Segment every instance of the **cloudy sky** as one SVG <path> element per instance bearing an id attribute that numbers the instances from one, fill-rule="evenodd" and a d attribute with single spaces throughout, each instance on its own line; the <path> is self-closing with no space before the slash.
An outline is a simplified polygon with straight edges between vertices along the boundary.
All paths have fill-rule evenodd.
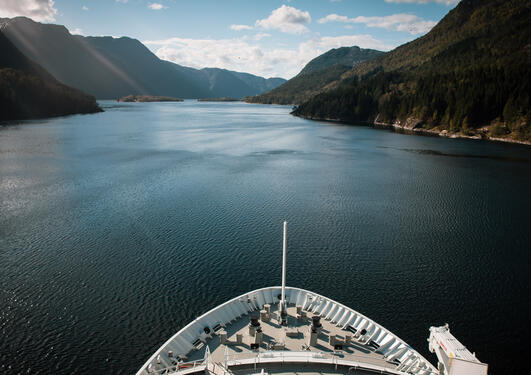
<path id="1" fill-rule="evenodd" d="M 27 16 L 41 22 L 63 24 L 73 33 L 88 35 L 128 36 L 139 39 L 161 58 L 183 65 L 199 68 L 206 67 L 217 67 L 246 72 L 262 76 L 290 78 L 298 73 L 308 61 L 331 48 L 356 45 L 386 51 L 426 33 L 457 4 L 458 0 L 273 0 L 197 0 L 191 1 L 173 0 L 0 0 L 0 17 Z"/>

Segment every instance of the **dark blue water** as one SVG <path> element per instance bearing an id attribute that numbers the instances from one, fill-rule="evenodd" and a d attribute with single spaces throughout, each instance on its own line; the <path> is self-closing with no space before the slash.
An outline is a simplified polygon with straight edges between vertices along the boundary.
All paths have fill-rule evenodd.
<path id="1" fill-rule="evenodd" d="M 313 122 L 289 116 L 290 107 L 252 105 L 240 103 L 187 103 L 104 103 L 106 113 L 35 121 L 0 127 L 0 373 L 63 374 L 134 373 L 161 344 L 193 318 L 227 299 L 250 290 L 280 283 L 282 219 L 289 220 L 288 284 L 329 296 L 368 315 L 404 339 L 435 363 L 435 357 L 427 351 L 428 326 L 449 323 L 453 333 L 497 373 L 526 373 L 529 330 L 531 224 L 531 147 L 404 135 L 369 128 Z"/>

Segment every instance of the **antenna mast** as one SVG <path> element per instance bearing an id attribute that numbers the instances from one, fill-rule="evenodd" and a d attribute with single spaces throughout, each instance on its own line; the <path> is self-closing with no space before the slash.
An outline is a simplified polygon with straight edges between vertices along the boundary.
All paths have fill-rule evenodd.
<path id="1" fill-rule="evenodd" d="M 283 230 L 283 247 L 282 270 L 282 277 L 281 300 L 281 307 L 280 305 L 282 323 L 285 323 L 285 318 L 287 315 L 286 303 L 285 298 L 286 274 L 286 261 L 287 239 L 287 221 L 284 221 Z"/>

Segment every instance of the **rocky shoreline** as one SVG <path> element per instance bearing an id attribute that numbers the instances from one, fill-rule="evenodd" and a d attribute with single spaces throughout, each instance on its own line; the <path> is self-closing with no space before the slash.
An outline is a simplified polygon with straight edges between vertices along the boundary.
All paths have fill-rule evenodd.
<path id="1" fill-rule="evenodd" d="M 406 134 L 414 134 L 434 136 L 456 139 L 463 139 L 484 140 L 500 142 L 511 143 L 526 145 L 531 145 L 531 142 L 519 140 L 507 137 L 495 137 L 488 134 L 489 130 L 487 126 L 469 131 L 473 134 L 465 134 L 458 132 L 450 132 L 446 129 L 436 129 L 438 128 L 426 129 L 419 126 L 423 123 L 419 120 L 411 117 L 404 122 L 397 120 L 392 123 L 378 121 L 378 116 L 372 124 L 373 127 L 378 128 L 390 129 L 398 132 L 402 132 Z"/>
<path id="2" fill-rule="evenodd" d="M 456 132 L 450 132 L 445 129 L 439 129 L 435 128 L 431 129 L 427 129 L 420 127 L 421 121 L 414 118 L 408 118 L 406 121 L 402 122 L 398 120 L 392 123 L 380 121 L 379 122 L 378 115 L 374 121 L 358 122 L 356 123 L 379 129 L 384 129 L 391 130 L 405 134 L 433 136 L 456 139 L 461 139 L 484 140 L 498 142 L 511 143 L 531 146 L 531 142 L 505 137 L 495 137 L 488 134 L 488 127 L 484 127 L 470 131 L 474 133 L 470 135 Z M 296 114 L 295 116 L 316 121 L 322 121 L 346 124 L 350 123 L 341 119 L 329 118 L 318 118 Z"/>

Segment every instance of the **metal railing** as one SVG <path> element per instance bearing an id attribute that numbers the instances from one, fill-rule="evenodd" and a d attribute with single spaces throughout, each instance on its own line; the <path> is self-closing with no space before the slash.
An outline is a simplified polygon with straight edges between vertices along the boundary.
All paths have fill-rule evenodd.
<path id="1" fill-rule="evenodd" d="M 256 352 L 225 355 L 224 367 L 227 369 L 233 366 L 244 365 L 254 365 L 255 369 L 261 364 L 274 363 L 304 363 L 308 364 L 312 363 L 329 364 L 334 366 L 337 371 L 337 366 L 343 366 L 356 369 L 370 369 L 397 374 L 407 374 L 416 373 L 428 375 L 440 375 L 427 367 L 409 366 L 405 366 L 408 372 L 397 369 L 398 365 L 394 363 L 389 362 L 384 359 L 376 358 L 372 356 L 360 354 L 340 353 L 331 353 L 307 351 L 267 351 L 265 352 Z"/>
<path id="2" fill-rule="evenodd" d="M 205 362 L 204 358 L 199 360 L 192 361 L 186 362 L 177 362 L 169 366 L 155 369 L 147 369 L 147 373 L 156 375 L 169 374 L 181 372 L 187 370 L 194 369 L 201 366 L 204 366 Z"/>
<path id="3" fill-rule="evenodd" d="M 313 352 L 314 351 L 266 351 L 264 352 L 251 352 L 235 354 L 225 354 L 224 363 L 218 363 L 214 362 L 208 357 L 198 360 L 187 362 L 178 362 L 170 366 L 158 369 L 154 369 L 148 372 L 150 374 L 159 375 L 186 372 L 187 370 L 202 369 L 207 369 L 212 373 L 219 373 L 230 374 L 230 368 L 234 366 L 247 365 L 253 365 L 256 370 L 259 365 L 277 363 L 301 363 L 308 364 L 312 363 L 333 365 L 336 370 L 340 366 L 348 367 L 350 372 L 352 370 L 365 369 L 378 371 L 382 373 L 403 374 L 408 374 L 415 373 L 429 375 L 438 375 L 438 373 L 426 367 L 422 368 L 415 366 L 405 366 L 408 371 L 397 370 L 397 364 L 390 363 L 384 359 L 362 354 Z M 215 371 L 210 370 L 210 365 L 219 370 Z"/>

